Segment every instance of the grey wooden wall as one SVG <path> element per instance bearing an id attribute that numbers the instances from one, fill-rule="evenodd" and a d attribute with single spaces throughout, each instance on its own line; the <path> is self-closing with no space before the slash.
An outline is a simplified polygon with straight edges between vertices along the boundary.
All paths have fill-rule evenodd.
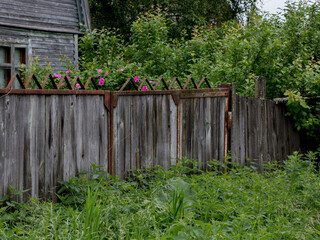
<path id="1" fill-rule="evenodd" d="M 300 142 L 300 137 L 293 124 L 288 117 L 285 116 L 286 110 L 285 104 L 277 104 L 271 100 L 264 100 L 256 98 L 251 98 L 234 95 L 232 101 L 232 118 L 231 143 L 232 161 L 242 164 L 250 164 L 254 165 L 260 170 L 262 170 L 264 164 L 274 161 L 278 161 L 281 162 L 287 158 L 287 156 L 299 150 Z"/>
<path id="2" fill-rule="evenodd" d="M 10 185 L 15 186 L 18 190 L 31 188 L 31 192 L 19 197 L 21 201 L 31 196 L 55 199 L 55 187 L 59 180 L 67 180 L 78 172 L 92 169 L 90 163 L 94 163 L 103 166 L 104 170 L 108 170 L 108 113 L 104 106 L 104 96 L 94 95 L 11 95 L 0 98 L 0 197 L 7 193 Z"/>
<path id="3" fill-rule="evenodd" d="M 76 35 L 69 33 L 57 33 L 41 31 L 32 30 L 20 29 L 5 27 L 0 27 L 0 43 L 8 43 L 13 44 L 17 47 L 21 46 L 26 48 L 28 52 L 28 57 L 38 57 L 41 65 L 45 65 L 45 62 L 48 62 L 53 68 L 53 70 L 65 70 L 64 64 L 61 61 L 61 56 L 66 56 L 69 60 L 75 64 L 77 60 L 78 54 L 78 39 Z"/>
<path id="4" fill-rule="evenodd" d="M 35 29 L 48 31 L 63 32 L 78 32 L 80 28 L 79 27 L 79 21 L 77 4 L 76 0 L 7 0 L 0 0 L 0 25 L 5 26 L 10 26 L 31 29 Z"/>

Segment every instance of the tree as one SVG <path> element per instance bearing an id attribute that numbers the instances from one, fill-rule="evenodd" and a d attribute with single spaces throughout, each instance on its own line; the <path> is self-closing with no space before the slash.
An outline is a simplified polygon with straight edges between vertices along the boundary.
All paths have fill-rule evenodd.
<path id="1" fill-rule="evenodd" d="M 167 12 L 167 19 L 171 21 L 171 25 L 169 33 L 170 37 L 175 38 L 180 37 L 184 29 L 190 38 L 194 25 L 208 25 L 206 24 L 220 25 L 224 22 L 235 19 L 239 21 L 243 21 L 257 8 L 256 5 L 259 0 L 174 0 L 94 0 L 90 0 L 90 8 L 92 20 L 92 24 L 94 28 L 114 28 L 119 29 L 121 34 L 128 40 L 130 36 L 130 26 L 139 16 L 154 7 L 159 7 Z"/>

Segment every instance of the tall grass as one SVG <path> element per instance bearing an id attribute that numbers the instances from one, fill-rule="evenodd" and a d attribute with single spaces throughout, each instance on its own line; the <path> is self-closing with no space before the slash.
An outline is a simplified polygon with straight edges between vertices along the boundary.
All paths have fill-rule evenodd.
<path id="1" fill-rule="evenodd" d="M 282 164 L 269 165 L 269 170 L 262 173 L 255 172 L 253 168 L 247 167 L 233 166 L 226 171 L 219 171 L 224 165 L 212 160 L 210 164 L 212 171 L 200 172 L 188 167 L 184 163 L 167 170 L 158 167 L 141 171 L 133 171 L 128 180 L 120 180 L 96 169 L 88 178 L 73 178 L 68 182 L 64 182 L 60 196 L 61 202 L 57 203 L 44 202 L 34 199 L 28 203 L 13 207 L 4 203 L 0 209 L 0 239 L 320 239 L 320 179 L 312 155 L 303 156 L 295 153 Z"/>

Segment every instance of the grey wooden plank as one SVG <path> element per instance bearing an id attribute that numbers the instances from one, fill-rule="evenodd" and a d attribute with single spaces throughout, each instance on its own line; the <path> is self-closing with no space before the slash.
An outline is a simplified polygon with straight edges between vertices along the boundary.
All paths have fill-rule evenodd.
<path id="1" fill-rule="evenodd" d="M 46 123 L 46 134 L 45 139 L 46 143 L 45 150 L 46 155 L 45 158 L 45 183 L 44 187 L 45 197 L 47 199 L 55 200 L 53 198 L 54 192 L 53 194 L 54 187 L 56 183 L 54 179 L 55 178 L 55 174 L 54 170 L 55 170 L 54 164 L 55 156 L 55 152 L 52 150 L 56 140 L 53 135 L 54 131 L 54 123 L 53 125 L 54 120 L 53 120 L 56 116 L 54 113 L 55 105 L 55 101 L 57 98 L 57 96 L 49 96 L 47 97 L 46 98 L 46 115 L 45 119 Z"/>
<path id="2" fill-rule="evenodd" d="M 156 133 L 155 128 L 155 101 L 156 96 L 146 96 L 146 103 L 147 101 L 146 110 L 146 142 L 147 144 L 145 150 L 146 148 L 146 156 L 147 156 L 141 164 L 145 167 L 148 168 L 152 167 L 155 164 L 153 164 L 155 157 L 155 145 L 156 143 L 154 141 Z"/>
<path id="3" fill-rule="evenodd" d="M 212 141 L 213 151 L 212 149 L 213 156 L 211 157 L 215 160 L 219 160 L 219 145 L 218 138 L 219 140 L 218 132 L 219 134 L 218 127 L 219 129 L 217 118 L 219 110 L 218 102 L 218 98 L 214 98 L 212 104 L 211 115 L 212 127 L 212 131 L 211 135 Z"/>
<path id="4" fill-rule="evenodd" d="M 30 101 L 30 109 L 29 122 L 30 144 L 30 158 L 31 180 L 31 189 L 32 187 L 31 196 L 34 197 L 38 197 L 39 193 L 39 160 L 37 156 L 37 134 L 36 130 L 37 126 L 38 114 L 39 104 L 37 96 L 32 95 Z"/>
<path id="5" fill-rule="evenodd" d="M 117 136 L 114 142 L 114 146 L 115 158 L 116 162 L 115 163 L 115 171 L 116 175 L 121 176 L 123 176 L 125 163 L 125 143 L 126 145 L 125 138 L 125 117 L 124 115 L 126 110 L 125 107 L 126 102 L 129 97 L 125 96 L 119 96 L 118 98 L 118 102 L 117 106 L 114 110 L 114 127 L 115 135 Z"/>
<path id="6" fill-rule="evenodd" d="M 37 137 L 36 149 L 37 153 L 36 154 L 38 165 L 38 193 L 37 197 L 42 198 L 44 197 L 45 175 L 45 144 L 46 144 L 45 139 L 45 134 L 46 130 L 45 126 L 46 112 L 46 102 L 45 100 L 46 96 L 44 95 L 38 95 L 37 94 L 36 99 L 38 102 L 37 117 L 36 115 L 37 120 L 36 125 L 34 131 L 36 131 L 36 139 Z"/>
<path id="7" fill-rule="evenodd" d="M 86 145 L 87 139 L 84 132 L 85 132 L 86 118 L 85 120 L 84 116 L 86 109 L 85 101 L 85 97 L 81 95 L 77 95 L 76 98 L 74 105 L 74 111 L 75 117 L 74 121 L 76 131 L 75 132 L 75 142 L 76 140 L 75 150 L 76 164 L 75 162 L 76 173 L 80 172 L 85 171 L 84 164 L 86 160 L 85 153 L 86 155 Z"/>
<path id="8" fill-rule="evenodd" d="M 99 111 L 99 133 L 98 131 L 99 137 L 99 165 L 102 166 L 104 171 L 108 171 L 108 149 L 109 147 L 108 142 L 109 130 L 108 125 L 109 127 L 109 121 L 108 117 L 109 113 L 104 105 L 104 97 L 102 96 L 97 96 L 99 99 L 99 103 L 98 107 Z"/>
<path id="9" fill-rule="evenodd" d="M 124 156 L 124 171 L 122 172 L 122 176 L 125 176 L 126 172 L 131 169 L 130 163 L 131 157 L 131 150 L 130 152 L 131 146 L 131 140 L 130 142 L 131 134 L 132 134 L 131 127 L 132 121 L 130 113 L 131 113 L 133 105 L 133 96 L 129 96 L 126 100 L 127 100 L 125 105 L 123 106 L 124 110 L 124 141 L 123 139 L 125 155 Z"/>
<path id="10" fill-rule="evenodd" d="M 4 177 L 5 189 L 7 190 L 6 193 L 9 193 L 9 186 L 14 187 L 17 191 L 17 187 L 16 168 L 18 163 L 16 158 L 18 157 L 17 152 L 16 146 L 18 138 L 17 133 L 17 112 L 16 108 L 18 104 L 18 98 L 14 96 L 10 96 L 8 99 L 5 112 L 6 116 L 6 151 Z M 18 200 L 15 197 L 14 200 Z"/>
<path id="11" fill-rule="evenodd" d="M 19 106 L 17 106 L 18 112 L 17 110 L 18 127 L 18 136 L 19 136 L 17 144 L 18 153 L 17 160 L 18 164 L 17 166 L 18 188 L 20 190 L 28 190 L 25 186 L 25 179 L 24 177 L 26 164 L 29 162 L 28 156 L 29 156 L 28 152 L 29 144 L 27 144 L 31 141 L 28 139 L 30 137 L 27 135 L 28 123 L 29 119 L 28 118 L 29 114 L 30 96 L 24 96 L 19 98 Z M 29 200 L 30 195 L 29 191 L 19 196 L 19 199 L 21 202 Z"/>
<path id="12" fill-rule="evenodd" d="M 240 123 L 240 114 L 239 110 L 240 106 L 240 97 L 235 94 L 231 97 L 233 97 L 232 104 L 232 119 L 231 138 L 231 144 L 232 160 L 237 163 L 240 164 L 241 164 L 240 150 L 240 130 L 241 132 Z"/>
<path id="13" fill-rule="evenodd" d="M 162 135 L 161 144 L 163 150 L 162 152 L 162 156 L 159 160 L 160 165 L 165 168 L 168 168 L 170 160 L 170 141 L 169 143 L 170 135 L 169 137 L 170 132 L 169 128 L 170 118 L 169 105 L 169 101 L 168 96 L 163 95 L 162 97 L 161 95 L 161 110 L 162 114 L 161 115 L 162 121 L 160 122 L 161 126 Z"/>
<path id="14" fill-rule="evenodd" d="M 77 10 L 76 1 L 70 1 L 69 3 L 65 3 L 62 1 L 58 2 L 38 1 L 31 1 L 26 5 L 26 1 L 15 1 L 13 0 L 9 1 L 5 0 L 0 3 L 0 10 L 1 14 L 0 21 L 2 24 L 6 23 L 15 26 L 23 26 L 36 29 L 40 27 L 48 30 L 69 28 L 77 30 L 79 29 L 79 25 L 77 24 L 79 21 Z"/>
<path id="15" fill-rule="evenodd" d="M 264 119 L 263 108 L 264 104 L 263 100 L 259 99 L 258 98 L 256 102 L 257 106 L 257 115 L 256 130 L 257 134 L 255 136 L 255 141 L 258 142 L 256 149 L 257 155 L 257 159 L 258 161 L 257 166 L 258 164 L 258 169 L 261 173 L 263 171 L 263 167 L 264 151 Z"/>
<path id="16" fill-rule="evenodd" d="M 2 96 L 0 98 L 0 143 L 0 183 L 4 183 L 4 177 L 5 161 L 6 161 L 5 156 L 6 136 L 6 132 L 5 134 L 6 128 L 6 120 L 5 116 L 6 110 L 5 112 L 6 104 L 6 97 Z M 0 184 L 0 198 L 1 198 L 5 195 L 4 184 Z"/>
<path id="17" fill-rule="evenodd" d="M 170 141 L 170 156 L 169 165 L 173 165 L 176 164 L 176 160 L 178 157 L 178 151 L 177 153 L 178 145 L 178 121 L 177 122 L 178 114 L 178 108 L 176 104 L 174 102 L 171 96 L 168 96 L 169 102 L 169 109 L 170 113 L 169 117 L 170 127 L 170 137 L 169 135 Z"/>
<path id="18" fill-rule="evenodd" d="M 63 177 L 64 181 L 66 181 L 70 179 L 75 173 L 75 168 L 73 160 L 73 147 L 72 143 L 74 135 L 73 114 L 73 105 L 72 96 L 71 96 L 65 95 L 67 96 L 62 96 L 63 102 L 64 112 L 63 117 L 64 121 L 62 134 L 63 148 L 62 152 L 63 170 Z"/>
<path id="19" fill-rule="evenodd" d="M 162 143 L 163 135 L 162 127 L 163 127 L 162 123 L 162 119 L 163 115 L 161 106 L 162 102 L 161 100 L 162 96 L 160 95 L 155 98 L 155 157 L 154 166 L 161 165 L 161 161 L 163 160 L 164 156 L 163 151 L 163 147 Z"/>
<path id="20" fill-rule="evenodd" d="M 94 164 L 99 165 L 99 148 L 100 144 L 99 143 L 100 139 L 99 126 L 99 118 L 97 115 L 97 114 L 99 111 L 99 107 L 102 107 L 103 105 L 104 104 L 99 101 L 99 95 L 92 95 L 90 96 L 92 103 L 92 107 L 89 109 L 91 109 L 90 120 L 89 120 L 92 124 L 90 134 L 91 132 L 91 139 L 93 139 L 92 145 L 91 147 L 92 153 L 91 160 Z"/>
<path id="21" fill-rule="evenodd" d="M 190 157 L 190 158 L 195 159 L 199 161 L 198 156 L 199 158 L 198 152 L 199 154 L 200 149 L 198 149 L 198 141 L 200 140 L 199 125 L 199 105 L 200 99 L 196 98 L 194 99 L 192 99 L 193 120 L 191 124 L 192 128 L 191 132 L 192 132 L 191 142 L 192 146 L 192 154 Z"/>
<path id="22" fill-rule="evenodd" d="M 224 154 L 225 134 L 225 111 L 226 105 L 225 107 L 226 101 L 227 100 L 223 97 L 219 98 L 218 97 L 219 113 L 217 116 L 218 116 L 219 134 L 218 133 L 219 139 L 218 138 L 219 146 L 219 160 L 223 162 L 224 162 Z"/>
<path id="23" fill-rule="evenodd" d="M 212 128 L 213 130 L 211 112 L 213 112 L 214 111 L 213 106 L 214 98 L 211 98 L 204 102 L 204 129 L 205 133 L 204 146 L 204 154 L 205 164 L 204 169 L 208 168 L 207 167 L 208 161 L 212 160 L 213 156 L 213 148 L 214 148 L 212 136 Z"/>
<path id="24" fill-rule="evenodd" d="M 139 168 L 140 162 L 140 157 L 144 158 L 142 149 L 144 144 L 145 144 L 145 140 L 143 137 L 143 127 L 145 119 L 142 112 L 145 104 L 145 100 L 143 97 L 139 96 L 135 96 L 133 97 L 132 98 L 132 107 L 130 112 L 131 114 L 130 119 L 131 117 L 131 121 L 130 125 L 131 129 L 130 140 L 131 145 L 130 156 L 130 165 L 129 169 L 132 169 Z"/>

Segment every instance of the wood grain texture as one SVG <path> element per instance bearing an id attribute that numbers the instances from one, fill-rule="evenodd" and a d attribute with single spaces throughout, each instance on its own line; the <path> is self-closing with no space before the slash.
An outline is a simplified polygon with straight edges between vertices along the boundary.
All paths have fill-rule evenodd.
<path id="1" fill-rule="evenodd" d="M 21 27 L 31 29 L 61 32 L 79 32 L 80 29 L 79 22 L 86 23 L 83 18 L 83 14 L 78 15 L 84 11 L 77 9 L 82 8 L 82 4 L 77 4 L 77 0 L 56 0 L 52 1 L 40 0 L 35 1 L 21 0 L 2 0 L 0 3 L 0 25 L 3 25 L 15 27 Z"/>
<path id="2" fill-rule="evenodd" d="M 285 115 L 286 111 L 285 105 L 278 105 L 271 100 L 267 100 L 243 97 L 241 96 L 233 96 L 232 111 L 231 153 L 232 152 L 233 161 L 243 164 L 247 164 L 255 166 L 259 171 L 263 171 L 263 165 L 273 161 L 277 161 L 281 162 L 287 158 L 287 156 L 298 150 L 300 145 L 300 140 L 299 135 L 292 123 Z"/>
<path id="3" fill-rule="evenodd" d="M 107 148 L 108 150 L 107 111 L 104 106 L 104 97 L 99 95 L 86 96 L 66 95 L 57 96 L 51 95 L 10 95 L 0 98 L 0 126 L 1 130 L 0 135 L 0 177 L 1 181 L 0 192 L 0 197 L 9 193 L 9 186 L 13 186 L 17 190 L 30 189 L 30 192 L 17 196 L 15 200 L 26 201 L 30 196 L 56 200 L 56 187 L 59 181 L 67 180 L 82 171 L 92 170 L 90 163 L 101 165 L 103 169 L 107 171 L 108 161 Z"/>
<path id="4" fill-rule="evenodd" d="M 139 168 L 146 168 L 160 165 L 166 168 L 175 163 L 177 156 L 177 107 L 174 103 L 171 95 L 159 95 L 157 96 L 119 96 L 117 105 L 114 111 L 114 155 L 116 163 L 116 174 L 123 177 L 125 176 L 128 170 Z"/>
<path id="5" fill-rule="evenodd" d="M 92 164 L 102 166 L 102 170 L 108 170 L 109 113 L 104 105 L 105 100 L 103 95 L 9 95 L 0 98 L 0 197 L 8 193 L 9 186 L 14 186 L 17 190 L 30 189 L 28 193 L 18 196 L 15 200 L 26 201 L 30 196 L 56 200 L 56 188 L 61 180 L 68 180 L 79 172 L 92 170 Z M 176 163 L 176 159 L 181 156 L 202 162 L 201 168 L 205 169 L 208 162 L 213 159 L 224 161 L 224 133 L 226 110 L 226 97 L 182 98 L 178 106 L 174 101 L 172 95 L 138 95 L 118 96 L 118 104 L 113 110 L 113 157 L 115 174 L 124 178 L 130 169 L 152 167 L 160 165 L 166 168 Z M 285 115 L 285 106 L 276 104 L 270 100 L 254 99 L 233 95 L 232 111 L 231 148 L 233 161 L 242 164 L 250 164 L 256 166 L 262 172 L 264 164 L 276 160 L 281 161 L 299 147 L 299 137 L 293 125 Z M 251 162 L 246 161 L 250 158 Z"/>
<path id="6" fill-rule="evenodd" d="M 205 170 L 207 162 L 213 159 L 224 161 L 224 134 L 225 112 L 225 97 L 217 97 L 215 98 L 206 98 L 184 99 L 182 100 L 183 110 L 182 137 L 182 156 L 191 159 L 196 159 L 202 163 L 201 168 Z"/>
<path id="7" fill-rule="evenodd" d="M 68 33 L 58 33 L 41 31 L 37 31 L 22 29 L 12 28 L 0 26 L 0 41 L 5 42 L 3 43 L 13 44 L 17 47 L 23 47 L 28 48 L 28 53 L 29 57 L 38 57 L 41 65 L 45 65 L 46 62 L 50 62 L 53 67 L 53 71 L 61 70 L 65 70 L 64 64 L 61 60 L 61 55 L 67 57 L 71 62 L 75 64 L 77 60 L 77 52 L 75 52 L 75 47 L 77 39 L 74 36 L 74 34 Z"/>

